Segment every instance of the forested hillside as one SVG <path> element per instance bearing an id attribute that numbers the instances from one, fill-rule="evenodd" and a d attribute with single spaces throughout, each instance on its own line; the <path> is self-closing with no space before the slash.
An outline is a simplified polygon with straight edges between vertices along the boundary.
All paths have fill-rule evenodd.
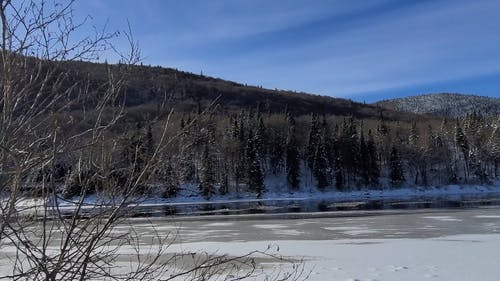
<path id="1" fill-rule="evenodd" d="M 372 105 L 355 102 L 350 100 L 277 89 L 266 89 L 259 86 L 252 86 L 177 70 L 172 68 L 156 67 L 141 65 L 127 66 L 119 64 L 115 65 L 73 61 L 58 63 L 59 72 L 67 73 L 72 81 L 78 81 L 87 80 L 91 81 L 90 87 L 94 90 L 95 94 L 99 94 L 99 86 L 106 82 L 109 72 L 116 73 L 123 73 L 126 67 L 126 75 L 121 100 L 130 113 L 136 112 L 140 115 L 148 114 L 155 115 L 160 105 L 166 108 L 171 108 L 178 112 L 189 113 L 207 107 L 215 102 L 217 107 L 212 109 L 219 113 L 224 114 L 237 112 L 242 109 L 254 108 L 258 106 L 262 112 L 271 113 L 282 113 L 285 109 L 296 114 L 309 114 L 313 112 L 320 114 L 328 114 L 346 116 L 353 116 L 357 118 L 377 118 L 381 116 L 394 120 L 410 120 L 417 116 L 413 114 L 400 112 Z"/>
<path id="2" fill-rule="evenodd" d="M 186 187 L 196 187 L 199 193 L 208 198 L 215 194 L 253 193 L 258 197 L 275 189 L 277 181 L 291 191 L 313 187 L 319 191 L 410 186 L 444 185 L 454 183 L 488 183 L 499 175 L 500 134 L 498 117 L 474 113 L 458 119 L 437 118 L 393 111 L 340 99 L 251 87 L 221 80 L 159 67 L 97 64 L 82 62 L 44 62 L 27 58 L 18 58 L 24 63 L 15 65 L 22 71 L 38 66 L 40 73 L 49 68 L 51 80 L 25 80 L 46 90 L 24 96 L 11 113 L 22 122 L 25 114 L 37 125 L 25 126 L 24 140 L 32 143 L 33 155 L 52 155 L 50 162 L 38 161 L 21 175 L 25 191 L 39 195 L 42 182 L 50 180 L 54 189 L 66 196 L 114 193 L 118 190 L 132 190 L 137 194 L 160 194 L 165 197 L 175 197 Z M 67 147 L 64 151 L 51 151 L 50 138 L 43 138 L 44 145 L 35 145 L 38 134 L 52 134 L 50 130 L 59 131 L 56 145 Z M 42 111 L 32 116 L 32 102 L 38 103 Z M 20 93 L 30 93 L 30 83 L 15 85 L 24 88 Z M 69 89 L 64 94 L 59 93 L 61 87 Z M 13 123 L 12 132 L 17 130 Z"/>
<path id="3" fill-rule="evenodd" d="M 176 197 L 186 186 L 197 187 L 199 193 L 208 198 L 216 194 L 252 193 L 259 198 L 267 191 L 274 191 L 273 180 L 277 178 L 286 183 L 290 191 L 313 187 L 317 191 L 334 190 L 343 191 L 367 188 L 371 189 L 472 183 L 486 184 L 500 175 L 500 140 L 499 119 L 474 115 L 455 120 L 423 120 L 412 122 L 391 121 L 383 119 L 359 119 L 317 114 L 297 115 L 287 112 L 280 114 L 263 113 L 258 107 L 233 114 L 223 115 L 206 112 L 175 114 L 167 134 L 174 140 L 158 160 L 160 165 L 149 173 L 147 179 L 142 182 L 141 192 L 158 194 L 159 185 L 162 197 Z M 58 163 L 61 183 L 66 182 L 63 193 L 67 198 L 80 193 L 81 180 L 90 175 L 97 192 L 106 193 L 105 183 L 98 179 L 113 179 L 113 186 L 126 185 L 127 175 L 144 170 L 161 132 L 160 123 L 139 123 L 114 144 L 121 148 L 106 157 L 109 161 L 107 170 L 94 165 L 92 159 L 86 159 L 68 175 L 64 175 L 64 170 L 75 165 L 75 160 L 64 156 Z M 93 151 L 90 155 L 100 155 L 106 151 Z"/>
<path id="4" fill-rule="evenodd" d="M 376 102 L 375 105 L 385 108 L 420 114 L 431 114 L 443 117 L 461 117 L 474 112 L 484 115 L 491 115 L 496 116 L 500 115 L 500 99 L 498 98 L 470 95 L 444 93 L 440 94 L 432 94 L 393 99 Z"/>

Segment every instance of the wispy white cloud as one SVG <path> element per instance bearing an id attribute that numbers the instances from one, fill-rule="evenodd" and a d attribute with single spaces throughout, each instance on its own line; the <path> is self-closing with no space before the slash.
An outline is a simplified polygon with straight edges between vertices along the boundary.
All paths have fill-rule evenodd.
<path id="1" fill-rule="evenodd" d="M 308 1 L 304 0 L 274 1 L 257 0 L 249 1 L 216 0 L 212 1 L 193 0 L 189 1 L 149 1 L 139 6 L 136 1 L 128 0 L 99 1 L 91 0 L 81 8 L 94 7 L 97 17 L 110 16 L 116 23 L 116 18 L 129 18 L 142 44 L 143 50 L 150 63 L 182 68 L 196 72 L 202 70 L 207 74 L 244 82 L 272 87 L 293 89 L 340 96 L 347 96 L 443 81 L 450 81 L 500 72 L 500 37 L 497 30 L 500 30 L 500 4 L 497 0 L 415 1 L 374 0 L 362 1 L 333 0 L 329 1 Z"/>
<path id="2" fill-rule="evenodd" d="M 500 28 L 500 21 L 496 15 L 499 5 L 493 1 L 476 2 L 464 1 L 455 1 L 453 5 L 431 4 L 416 9 L 404 11 L 367 24 L 356 29 L 337 33 L 333 36 L 323 38 L 310 44 L 302 44 L 298 47 L 284 48 L 280 54 L 260 54 L 249 59 L 243 57 L 239 63 L 249 66 L 249 70 L 241 69 L 245 72 L 253 72 L 265 73 L 269 76 L 260 79 L 278 87 L 293 88 L 343 96 L 359 95 L 364 92 L 370 92 L 451 80 L 500 72 L 500 40 L 494 30 Z M 268 67 L 272 69 L 261 70 Z"/>

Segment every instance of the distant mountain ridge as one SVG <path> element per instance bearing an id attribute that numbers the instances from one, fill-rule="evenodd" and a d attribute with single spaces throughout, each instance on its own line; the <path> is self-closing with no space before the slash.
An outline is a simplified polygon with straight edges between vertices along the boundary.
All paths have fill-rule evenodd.
<path id="1" fill-rule="evenodd" d="M 440 93 L 436 94 L 428 94 L 380 101 L 373 104 L 383 108 L 388 109 L 409 112 L 419 114 L 430 114 L 445 117 L 459 117 L 464 116 L 468 113 L 475 112 L 486 115 L 500 115 L 500 98 L 452 93 Z"/>

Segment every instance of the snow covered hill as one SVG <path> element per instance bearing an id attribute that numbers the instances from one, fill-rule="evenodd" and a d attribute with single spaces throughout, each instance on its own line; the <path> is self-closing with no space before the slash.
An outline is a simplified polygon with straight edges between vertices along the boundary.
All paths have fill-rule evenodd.
<path id="1" fill-rule="evenodd" d="M 438 94 L 431 94 L 407 97 L 380 101 L 374 104 L 384 108 L 410 112 L 420 114 L 430 114 L 447 117 L 456 117 L 463 116 L 474 111 L 486 115 L 500 115 L 500 98 L 471 95 L 444 93 Z"/>

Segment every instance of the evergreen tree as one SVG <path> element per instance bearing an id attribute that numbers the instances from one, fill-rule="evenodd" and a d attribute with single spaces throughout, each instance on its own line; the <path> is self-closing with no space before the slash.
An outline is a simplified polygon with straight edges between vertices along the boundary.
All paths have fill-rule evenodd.
<path id="1" fill-rule="evenodd" d="M 345 185 L 349 186 L 355 177 L 359 169 L 358 165 L 359 163 L 359 145 L 358 143 L 356 126 L 354 121 L 351 117 L 348 121 L 344 119 L 341 132 L 340 131 L 339 142 L 340 155 L 339 160 L 341 161 L 340 166 L 343 170 L 345 174 L 343 181 Z"/>
<path id="2" fill-rule="evenodd" d="M 368 135 L 367 149 L 368 157 L 368 172 L 369 184 L 371 188 L 375 187 L 379 185 L 380 170 L 378 157 L 377 148 L 371 130 L 369 130 Z"/>
<path id="3" fill-rule="evenodd" d="M 132 135 L 126 142 L 122 155 L 124 164 L 130 171 L 133 177 L 137 177 L 145 166 L 148 160 L 148 149 L 144 134 L 143 135 L 141 124 L 137 122 L 135 131 Z"/>
<path id="4" fill-rule="evenodd" d="M 462 129 L 457 120 L 456 133 L 455 138 L 457 145 L 460 149 L 465 157 L 467 157 L 469 152 L 469 143 Z"/>
<path id="5" fill-rule="evenodd" d="M 286 143 L 286 171 L 287 181 L 290 187 L 294 189 L 298 189 L 300 182 L 300 163 L 298 145 L 296 137 L 295 126 L 295 121 L 292 115 L 287 114 L 288 132 Z"/>
<path id="6" fill-rule="evenodd" d="M 428 171 L 428 157 L 426 157 L 425 145 L 420 140 L 420 134 L 417 127 L 417 123 L 413 120 L 408 136 L 408 145 L 405 147 L 406 149 L 404 157 L 407 159 L 408 166 L 413 170 L 415 176 L 414 181 L 415 185 L 428 185 L 427 169 Z"/>
<path id="7" fill-rule="evenodd" d="M 239 113 L 238 118 L 234 120 L 234 135 L 235 155 L 233 155 L 233 162 L 232 167 L 234 172 L 233 173 L 236 187 L 236 191 L 238 192 L 240 183 L 245 182 L 247 176 L 248 162 L 246 156 L 247 143 L 247 139 L 249 135 L 246 125 L 244 112 L 243 111 Z"/>
<path id="8" fill-rule="evenodd" d="M 256 193 L 258 198 L 260 198 L 264 191 L 264 177 L 261 168 L 259 159 L 257 158 L 256 143 L 255 136 L 251 129 L 249 132 L 249 137 L 247 141 L 246 153 L 247 171 L 247 181 L 248 187 Z"/>
<path id="9" fill-rule="evenodd" d="M 264 123 L 263 118 L 259 110 L 257 113 L 257 122 L 255 134 L 255 138 L 256 156 L 259 162 L 261 163 L 261 167 L 264 168 L 266 163 L 267 154 L 266 147 L 266 139 L 267 141 L 266 133 L 266 129 Z"/>
<path id="10" fill-rule="evenodd" d="M 391 185 L 394 187 L 398 187 L 402 185 L 400 184 L 403 184 L 405 180 L 403 166 L 399 153 L 395 146 L 393 146 L 391 150 L 390 163 L 390 174 L 389 174 Z"/>
<path id="11" fill-rule="evenodd" d="M 316 182 L 318 189 L 323 190 L 328 186 L 327 169 L 327 161 L 326 150 L 323 142 L 321 142 L 317 144 L 316 154 L 315 152 L 313 170 L 313 174 L 316 180 Z"/>
<path id="12" fill-rule="evenodd" d="M 362 131 L 361 134 L 359 144 L 359 160 L 360 170 L 359 168 L 362 184 L 367 187 L 370 183 L 370 156 L 368 151 L 368 147 L 364 137 L 364 133 Z"/>
<path id="13" fill-rule="evenodd" d="M 314 166 L 314 162 L 315 156 L 320 139 L 321 134 L 320 132 L 317 113 L 316 115 L 315 112 L 312 116 L 311 123 L 311 127 L 309 135 L 308 144 L 306 150 L 306 159 L 308 168 L 312 171 L 313 171 Z"/>
<path id="14" fill-rule="evenodd" d="M 182 117 L 180 127 L 181 131 L 180 140 L 178 144 L 179 156 L 179 172 L 180 180 L 187 182 L 191 182 L 194 181 L 196 174 L 196 168 L 194 162 L 194 140 L 191 133 L 192 127 L 189 126 L 191 123 L 189 115 L 187 124 L 183 121 L 184 119 Z"/>
<path id="15" fill-rule="evenodd" d="M 351 117 L 349 120 L 349 136 L 348 145 L 350 152 L 351 157 L 349 159 L 348 168 L 349 166 L 350 174 L 353 175 L 359 174 L 360 161 L 359 144 L 358 134 L 356 121 Z"/>
<path id="16" fill-rule="evenodd" d="M 270 137 L 269 144 L 269 166 L 273 175 L 277 175 L 283 172 L 286 172 L 286 164 L 284 159 L 287 152 L 288 140 L 287 136 L 283 136 L 281 132 L 277 131 Z"/>
<path id="17" fill-rule="evenodd" d="M 344 188 L 344 177 L 342 171 L 342 169 L 338 167 L 336 167 L 335 172 L 335 186 L 337 190 L 343 190 Z"/>
<path id="18" fill-rule="evenodd" d="M 391 134 L 392 130 L 383 118 L 379 120 L 375 134 L 375 139 L 377 143 L 379 151 L 379 158 L 381 165 L 388 165 L 389 162 L 391 149 L 393 141 Z"/>
<path id="19" fill-rule="evenodd" d="M 165 198 L 169 198 L 177 196 L 177 195 L 179 191 L 179 183 L 178 178 L 174 169 L 170 162 L 171 161 L 168 161 L 165 167 L 164 174 L 164 190 L 162 196 Z"/>
<path id="20" fill-rule="evenodd" d="M 219 192 L 222 195 L 224 195 L 228 193 L 229 191 L 229 178 L 227 173 L 226 172 L 223 176 L 222 181 L 220 185 Z"/>
<path id="21" fill-rule="evenodd" d="M 460 125 L 458 119 L 457 121 L 455 135 L 455 139 L 456 145 L 458 148 L 462 153 L 464 161 L 464 170 L 465 180 L 467 183 L 469 176 L 469 151 L 470 149 L 468 140 L 463 131 Z"/>
<path id="22" fill-rule="evenodd" d="M 338 125 L 335 125 L 334 130 L 331 147 L 332 152 L 333 170 L 333 174 L 335 181 L 335 187 L 337 190 L 341 190 L 344 188 L 343 165 L 344 162 L 342 158 L 341 143 L 340 134 Z"/>
<path id="23" fill-rule="evenodd" d="M 208 144 L 206 144 L 204 148 L 202 159 L 202 167 L 200 180 L 199 184 L 199 188 L 203 196 L 208 199 L 212 196 L 214 192 L 215 180 L 215 174 L 214 170 L 212 157 L 211 157 Z"/>
<path id="24" fill-rule="evenodd" d="M 327 121 L 325 116 L 323 116 L 321 127 L 322 134 L 321 138 L 324 144 L 326 152 L 327 166 L 327 179 L 329 183 L 333 183 L 334 180 L 333 173 L 335 165 L 335 160 L 337 147 L 336 139 L 332 136 L 329 125 Z"/>

